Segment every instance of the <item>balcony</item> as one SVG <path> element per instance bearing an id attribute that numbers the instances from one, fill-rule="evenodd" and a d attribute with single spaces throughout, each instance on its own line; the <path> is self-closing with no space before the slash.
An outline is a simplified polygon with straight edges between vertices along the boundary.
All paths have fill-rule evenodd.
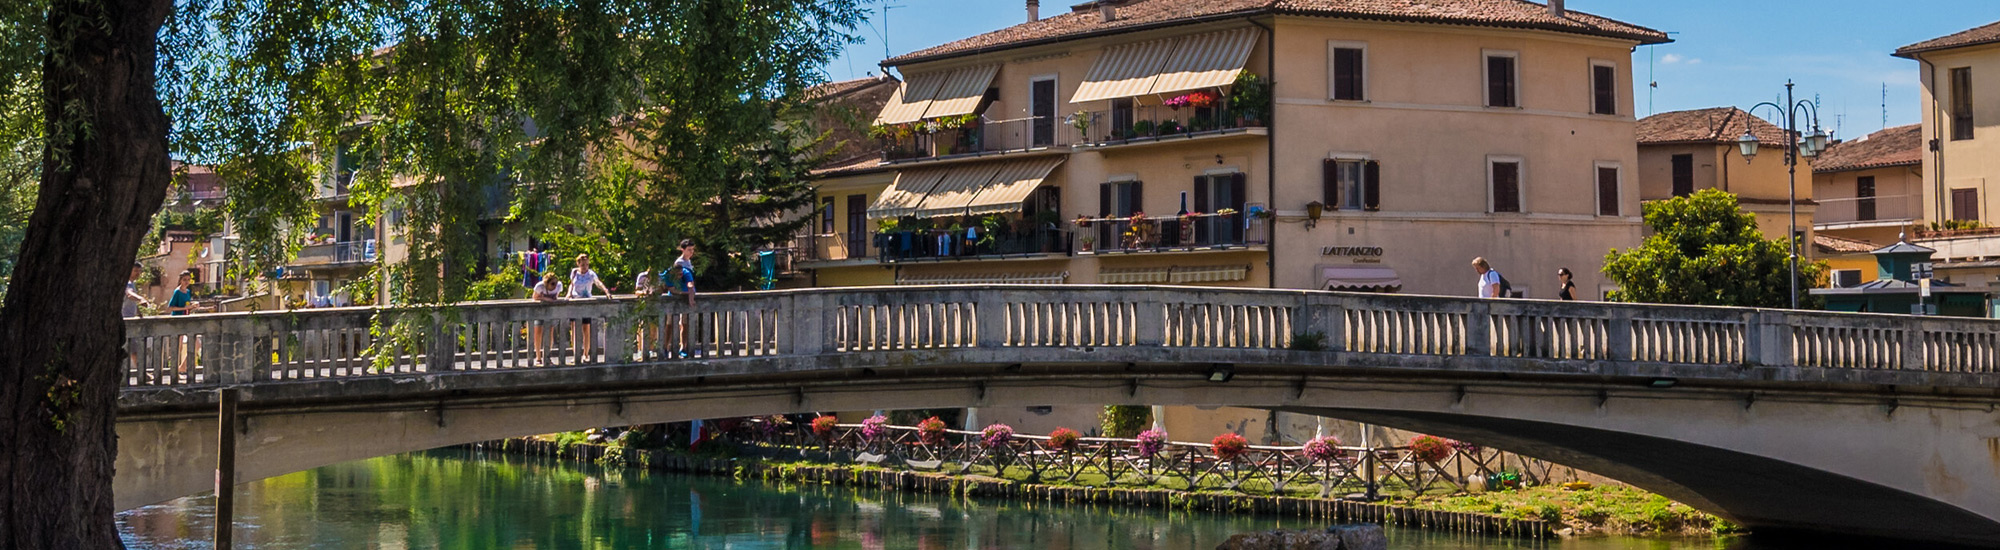
<path id="1" fill-rule="evenodd" d="M 301 249 L 296 259 L 291 265 L 329 267 L 366 264 L 375 261 L 377 253 L 376 241 L 372 239 L 358 241 L 340 242 L 307 246 Z"/>
<path id="2" fill-rule="evenodd" d="M 1172 99 L 1173 105 L 1136 105 L 1121 109 L 1076 112 L 1058 115 L 1052 119 L 1037 117 L 995 121 L 980 114 L 890 126 L 879 126 L 871 131 L 888 163 L 939 161 L 1051 150 L 1072 150 L 1080 148 L 1108 148 L 1193 139 L 1264 134 L 1264 115 L 1247 116 L 1232 111 L 1226 95 L 1207 93 L 1206 98 L 1186 99 L 1200 94 L 1185 94 Z"/>
<path id="3" fill-rule="evenodd" d="M 352 171 L 334 176 L 330 181 L 326 181 L 319 187 L 316 199 L 322 201 L 344 201 L 349 198 L 353 175 Z"/>
<path id="4" fill-rule="evenodd" d="M 1238 212 L 1179 216 L 1099 218 L 1084 220 L 1089 226 L 1080 233 L 1078 251 L 1085 253 L 1186 252 L 1209 250 L 1241 250 L 1265 245 L 1268 241 L 1268 224 L 1252 217 L 1247 224 L 1245 214 Z"/>
<path id="5" fill-rule="evenodd" d="M 1066 150 L 1085 141 L 1077 129 L 1055 120 L 1046 120 L 1036 117 L 995 121 L 976 116 L 928 121 L 914 124 L 878 127 L 873 133 L 879 144 L 885 162 L 896 163 L 961 159 L 1059 149 Z"/>
<path id="6" fill-rule="evenodd" d="M 1058 229 L 1039 228 L 1026 231 L 1015 230 L 981 234 L 968 240 L 965 229 L 922 229 L 884 232 L 873 235 L 873 244 L 882 263 L 901 263 L 945 261 L 1017 259 L 1068 255 L 1073 232 Z"/>
<path id="7" fill-rule="evenodd" d="M 1814 228 L 1820 230 L 1872 227 L 1889 227 L 1913 224 L 1922 217 L 1918 196 L 1910 195 L 1888 195 L 1865 198 L 1828 198 L 1814 199 L 1817 206 L 1814 216 Z"/>
<path id="8" fill-rule="evenodd" d="M 824 266 L 819 264 L 854 262 L 872 263 L 876 260 L 869 245 L 871 234 L 866 232 L 851 232 L 845 233 L 801 235 L 794 237 L 791 249 L 796 261 L 803 266 Z"/>
<path id="9" fill-rule="evenodd" d="M 1213 106 L 1176 108 L 1163 105 L 1142 105 L 1120 110 L 1086 112 L 1070 117 L 1071 125 L 1084 132 L 1083 145 L 1093 148 L 1107 148 L 1184 140 L 1240 135 L 1261 135 L 1265 126 L 1265 121 L 1232 112 L 1225 101 L 1216 101 Z M 1088 116 L 1088 124 L 1078 124 L 1073 121 Z"/>

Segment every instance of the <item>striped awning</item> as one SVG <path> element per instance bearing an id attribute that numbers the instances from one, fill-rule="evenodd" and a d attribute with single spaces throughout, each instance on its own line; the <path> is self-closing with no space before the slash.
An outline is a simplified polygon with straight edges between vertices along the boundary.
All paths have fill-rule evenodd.
<path id="1" fill-rule="evenodd" d="M 896 218 L 912 214 L 921 204 L 926 196 L 947 173 L 942 169 L 930 169 L 928 170 L 912 170 L 899 172 L 894 182 L 869 206 L 866 215 L 869 220 Z"/>
<path id="2" fill-rule="evenodd" d="M 943 72 L 913 74 L 891 96 L 876 120 L 876 124 L 903 124 L 921 120 L 949 75 Z"/>
<path id="3" fill-rule="evenodd" d="M 1379 265 L 1354 265 L 1350 266 L 1321 266 L 1322 286 L 1325 290 L 1343 290 L 1373 292 L 1397 292 L 1401 290 L 1402 284 L 1398 273 L 1393 268 Z"/>
<path id="4" fill-rule="evenodd" d="M 1241 281 L 1247 278 L 1250 268 L 1246 263 L 1241 265 L 1195 266 L 1175 266 L 1169 275 L 1169 282 L 1176 284 Z"/>
<path id="5" fill-rule="evenodd" d="M 1183 38 L 1150 90 L 1153 95 L 1220 87 L 1232 84 L 1242 70 L 1261 32 L 1253 27 L 1194 35 Z"/>
<path id="6" fill-rule="evenodd" d="M 1099 283 L 1106 284 L 1163 284 L 1168 282 L 1172 268 L 1166 267 L 1147 267 L 1143 268 L 1109 268 L 1101 269 L 1099 275 Z"/>
<path id="7" fill-rule="evenodd" d="M 912 215 L 920 217 L 964 216 L 967 206 L 981 190 L 991 182 L 1002 166 L 999 162 L 951 168 L 938 183 L 924 196 L 920 206 Z"/>
<path id="8" fill-rule="evenodd" d="M 997 64 L 961 68 L 953 71 L 945 78 L 931 103 L 921 118 L 935 118 L 970 114 L 975 112 L 1001 67 Z"/>
<path id="9" fill-rule="evenodd" d="M 1021 210 L 1024 202 L 1033 191 L 1041 185 L 1057 166 L 1063 162 L 1064 157 L 1045 158 L 1016 160 L 1000 166 L 997 174 L 965 206 L 965 215 L 980 215 L 1016 212 Z"/>
<path id="10" fill-rule="evenodd" d="M 896 280 L 896 284 L 901 285 L 979 284 L 1064 284 L 1069 275 L 1067 271 L 1061 272 L 1038 272 L 992 273 L 916 276 L 907 276 L 899 275 Z"/>
<path id="11" fill-rule="evenodd" d="M 1079 87 L 1071 102 L 1076 103 L 1144 95 L 1151 92 L 1159 75 L 1173 54 L 1180 39 L 1171 38 L 1107 47 Z"/>

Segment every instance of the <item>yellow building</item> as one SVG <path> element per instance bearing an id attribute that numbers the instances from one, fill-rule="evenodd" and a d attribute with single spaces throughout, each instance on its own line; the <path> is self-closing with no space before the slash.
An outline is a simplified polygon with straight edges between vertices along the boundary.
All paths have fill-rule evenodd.
<path id="1" fill-rule="evenodd" d="M 1636 126 L 1639 155 L 1638 181 L 1641 199 L 1647 201 L 1683 196 L 1705 189 L 1717 189 L 1737 195 L 1741 208 L 1757 216 L 1758 226 L 1768 239 L 1784 239 L 1790 216 L 1792 182 L 1781 144 L 1792 143 L 1784 129 L 1733 106 L 1661 113 L 1641 119 Z M 1797 229 L 1810 235 L 1816 213 L 1812 184 L 1812 159 L 1802 159 L 1797 169 Z M 1748 132 L 1758 138 L 1766 152 L 1753 159 L 1743 157 L 1737 141 Z"/>
<path id="2" fill-rule="evenodd" d="M 1665 33 L 1587 14 L 1513 0 L 1441 0 L 1420 5 L 1361 5 L 1352 2 L 1142 0 L 1088 2 L 1046 20 L 1031 14 L 1026 23 L 888 59 L 905 80 L 875 119 L 881 157 L 823 172 L 820 216 L 801 266 L 818 286 L 997 282 L 1043 284 L 1187 284 L 1470 295 L 1476 286 L 1470 259 L 1486 257 L 1528 298 L 1553 298 L 1556 268 L 1572 268 L 1583 298 L 1611 290 L 1599 272 L 1606 253 L 1641 241 L 1630 69 L 1634 46 L 1666 42 Z M 1250 412 L 1210 416 L 1216 426 L 1256 436 L 1288 421 Z M 995 411 L 981 411 L 983 421 L 1010 421 Z"/>
<path id="3" fill-rule="evenodd" d="M 1991 99 L 2000 96 L 2000 22 L 1898 48 L 1894 55 L 1919 62 L 1921 143 L 1929 145 L 1919 152 L 1922 166 L 1916 191 L 1924 225 L 1952 225 L 1944 231 L 1922 231 L 1911 242 L 1937 250 L 1936 276 L 1961 284 L 1993 284 L 2000 278 L 2000 230 L 1994 230 L 1986 220 L 1996 215 L 1995 185 L 2000 185 L 2000 133 L 1994 129 L 2000 122 L 2000 103 Z"/>

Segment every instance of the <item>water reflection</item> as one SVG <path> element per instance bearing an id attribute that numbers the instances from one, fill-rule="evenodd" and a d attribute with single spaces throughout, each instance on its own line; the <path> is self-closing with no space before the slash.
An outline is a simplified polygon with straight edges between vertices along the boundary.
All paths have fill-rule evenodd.
<path id="1" fill-rule="evenodd" d="M 1310 528 L 1314 522 L 1299 519 L 1011 501 L 962 501 L 938 496 L 856 490 L 827 486 L 783 486 L 578 465 L 518 457 L 439 451 L 363 460 L 270 479 L 245 486 L 239 492 L 238 547 L 270 550 L 335 548 L 422 549 L 623 549 L 627 548 L 860 549 L 1208 550 L 1234 533 L 1281 528 Z M 205 495 L 123 513 L 119 519 L 128 547 L 136 549 L 207 548 L 213 529 L 213 498 Z M 1478 550 L 1537 547 L 1570 550 L 1741 550 L 1749 547 L 1725 541 L 1600 538 L 1541 545 L 1397 530 L 1391 532 L 1392 547 L 1401 550 Z"/>

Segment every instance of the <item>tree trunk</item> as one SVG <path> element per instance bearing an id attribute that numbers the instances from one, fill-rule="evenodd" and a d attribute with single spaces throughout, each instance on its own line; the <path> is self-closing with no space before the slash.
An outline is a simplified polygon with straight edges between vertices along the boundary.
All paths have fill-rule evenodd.
<path id="1" fill-rule="evenodd" d="M 116 439 L 114 415 L 121 374 L 123 327 L 119 314 L 123 285 L 138 246 L 169 185 L 168 124 L 156 92 L 157 35 L 173 4 L 171 0 L 54 0 L 47 11 L 47 44 L 42 85 L 49 139 L 38 196 L 6 301 L 0 312 L 0 419 L 0 520 L 0 550 L 122 548 L 114 525 L 112 491 Z"/>

